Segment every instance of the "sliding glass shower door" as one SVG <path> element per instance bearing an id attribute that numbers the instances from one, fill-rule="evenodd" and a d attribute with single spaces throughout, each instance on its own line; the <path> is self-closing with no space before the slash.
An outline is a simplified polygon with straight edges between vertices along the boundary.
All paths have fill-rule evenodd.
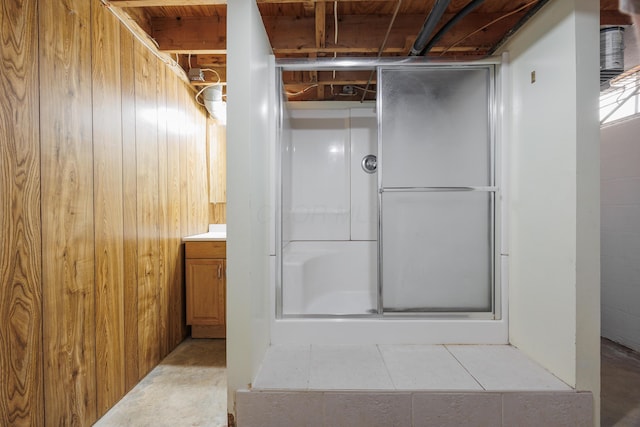
<path id="1" fill-rule="evenodd" d="M 378 172 L 380 220 L 380 308 L 383 313 L 494 313 L 495 208 L 496 192 L 494 150 L 492 131 L 493 70 L 491 66 L 454 67 L 382 67 L 378 69 L 379 155 Z"/>

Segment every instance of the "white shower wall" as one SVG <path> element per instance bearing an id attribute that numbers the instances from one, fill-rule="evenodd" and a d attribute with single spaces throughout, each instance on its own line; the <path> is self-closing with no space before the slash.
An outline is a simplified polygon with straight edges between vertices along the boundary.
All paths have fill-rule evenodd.
<path id="1" fill-rule="evenodd" d="M 361 167 L 362 157 L 377 152 L 377 123 L 374 108 L 351 108 L 342 104 L 336 108 L 334 103 L 325 103 L 314 108 L 288 109 L 284 113 L 281 161 L 282 193 L 282 315 L 337 315 L 366 314 L 377 310 L 377 219 L 376 174 L 366 173 Z"/>
<path id="2" fill-rule="evenodd" d="M 640 118 L 633 118 L 601 129 L 601 258 L 602 270 L 601 274 L 602 336 L 622 344 L 640 352 L 640 308 L 638 304 L 640 300 L 640 147 L 637 136 L 640 131 Z"/>
<path id="3" fill-rule="evenodd" d="M 286 241 L 324 241 L 377 240 L 376 174 L 366 174 L 360 166 L 363 156 L 377 153 L 376 117 L 373 108 L 327 108 L 290 109 L 290 139 L 284 148 L 283 165 L 283 219 Z"/>

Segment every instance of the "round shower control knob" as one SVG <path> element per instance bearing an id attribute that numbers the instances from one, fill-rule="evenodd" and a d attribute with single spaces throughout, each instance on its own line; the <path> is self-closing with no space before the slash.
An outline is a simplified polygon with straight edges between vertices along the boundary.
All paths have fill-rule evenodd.
<path id="1" fill-rule="evenodd" d="M 371 174 L 375 172 L 377 168 L 377 158 L 374 154 L 370 154 L 363 157 L 361 165 L 362 165 L 362 169 L 367 173 Z"/>

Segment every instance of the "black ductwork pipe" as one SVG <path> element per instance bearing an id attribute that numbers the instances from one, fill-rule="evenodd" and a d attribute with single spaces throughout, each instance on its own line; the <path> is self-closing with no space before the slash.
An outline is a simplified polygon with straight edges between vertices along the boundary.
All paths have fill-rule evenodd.
<path id="1" fill-rule="evenodd" d="M 452 27 L 469 13 L 485 1 L 483 0 L 472 0 L 462 9 L 457 13 L 437 32 L 420 52 L 419 55 L 423 56 L 427 54 L 438 40 Z"/>
<path id="2" fill-rule="evenodd" d="M 417 36 L 413 46 L 408 56 L 417 56 L 423 50 L 435 28 L 437 24 L 446 10 L 451 0 L 436 0 L 436 2 L 424 23 L 423 27 Z"/>

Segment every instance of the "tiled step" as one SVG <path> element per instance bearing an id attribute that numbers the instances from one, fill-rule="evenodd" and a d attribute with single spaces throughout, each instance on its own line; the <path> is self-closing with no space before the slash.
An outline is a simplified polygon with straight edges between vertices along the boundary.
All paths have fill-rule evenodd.
<path id="1" fill-rule="evenodd" d="M 591 392 L 579 393 L 573 391 L 497 392 L 480 391 L 472 392 L 400 391 L 273 391 L 243 390 L 236 393 L 237 427 L 428 427 L 458 427 L 462 426 L 495 427 L 501 426 L 518 427 L 542 427 L 593 426 L 593 409 Z"/>
<path id="2" fill-rule="evenodd" d="M 251 389 L 237 392 L 236 413 L 239 427 L 298 426 L 347 426 L 351 427 L 394 426 L 575 426 L 592 426 L 593 408 L 591 393 L 578 393 L 510 345 L 314 345 L 270 347 Z"/>

